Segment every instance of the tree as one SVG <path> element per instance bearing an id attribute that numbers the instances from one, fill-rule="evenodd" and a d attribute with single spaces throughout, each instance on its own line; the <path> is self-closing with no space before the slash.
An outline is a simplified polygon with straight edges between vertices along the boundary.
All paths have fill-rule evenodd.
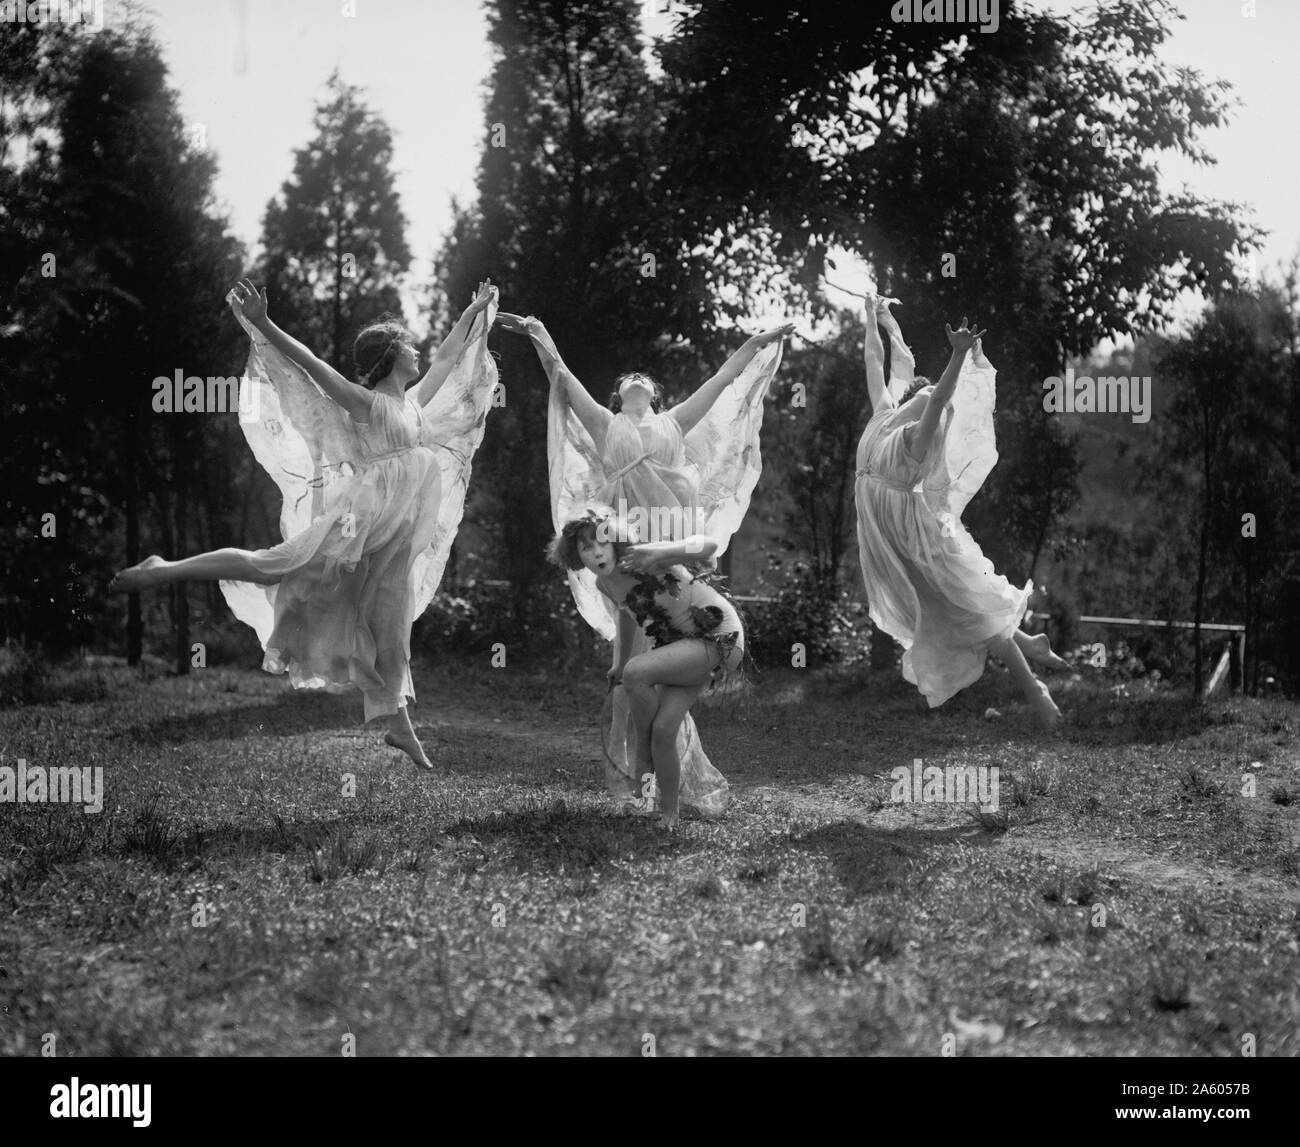
<path id="1" fill-rule="evenodd" d="M 828 305 L 817 289 L 831 245 L 849 246 L 870 262 L 881 290 L 906 300 L 905 325 L 922 369 L 944 358 L 943 322 L 967 314 L 990 329 L 987 352 L 999 370 L 1000 464 L 984 494 L 971 507 L 973 529 L 996 522 L 988 553 L 999 566 L 1033 566 L 1074 495 L 1069 444 L 1041 407 L 1038 383 L 1099 341 L 1161 323 L 1185 288 L 1216 292 L 1234 283 L 1232 258 L 1255 240 L 1256 230 L 1234 220 L 1237 206 L 1159 191 L 1156 155 L 1172 148 L 1211 163 L 1197 136 L 1227 119 L 1226 86 L 1163 63 L 1156 55 L 1178 13 L 1164 0 L 1120 0 L 1081 18 L 1035 13 L 1004 3 L 997 35 L 967 34 L 941 23 L 899 25 L 890 19 L 891 6 L 819 1 L 757 8 L 743 0 L 713 0 L 682 18 L 676 36 L 659 47 L 671 100 L 664 151 L 671 224 L 686 246 L 712 252 L 726 247 L 736 227 L 766 228 L 775 241 L 754 251 L 821 311 Z M 726 271 L 709 269 L 709 287 L 717 290 Z"/>
<path id="2" fill-rule="evenodd" d="M 1220 297 L 1187 337 L 1171 346 L 1158 366 L 1177 387 L 1166 422 L 1163 458 L 1186 458 L 1196 502 L 1192 511 L 1196 539 L 1194 687 L 1199 696 L 1203 681 L 1201 622 L 1212 599 L 1246 615 L 1249 647 L 1260 644 L 1258 605 L 1266 582 L 1274 580 L 1280 565 L 1288 499 L 1295 473 L 1287 468 L 1285 444 L 1293 375 L 1289 358 L 1290 319 L 1276 289 L 1266 289 L 1257 294 L 1242 292 Z M 1211 563 L 1217 554 L 1234 561 L 1243 583 L 1233 588 L 1232 565 Z"/>
<path id="3" fill-rule="evenodd" d="M 405 237 L 405 221 L 392 178 L 393 142 L 389 126 L 363 104 L 361 89 L 345 83 L 336 70 L 328 80 L 326 100 L 316 107 L 314 139 L 296 152 L 293 175 L 283 185 L 279 196 L 268 204 L 263 227 L 264 254 L 260 265 L 279 322 L 345 374 L 351 374 L 350 335 L 385 313 L 401 316 L 400 282 L 412 259 Z"/>
<path id="4" fill-rule="evenodd" d="M 656 246 L 651 228 L 661 195 L 660 118 L 639 52 L 637 10 L 631 0 L 498 0 L 488 6 L 488 35 L 494 54 L 475 204 L 459 210 L 437 265 L 446 321 L 468 299 L 477 281 L 489 276 L 508 288 L 507 308 L 535 314 L 545 322 L 571 370 L 602 400 L 619 371 L 635 368 L 658 372 L 671 394 L 692 389 L 707 376 L 700 347 L 670 341 L 675 329 L 686 326 L 692 306 L 707 311 L 707 302 L 689 289 L 698 268 L 676 259 L 677 250 Z M 551 531 L 545 450 L 546 386 L 534 352 L 524 339 L 506 335 L 499 341 L 504 404 L 491 418 L 474 467 L 480 484 L 476 510 L 489 521 L 512 587 L 517 623 L 523 629 L 538 612 L 538 579 L 555 584 L 541 557 Z"/>
<path id="5" fill-rule="evenodd" d="M 814 584 L 826 599 L 835 600 L 844 582 L 857 580 L 845 574 L 844 563 L 855 529 L 854 482 L 856 446 L 870 414 L 862 356 L 864 325 L 856 315 L 845 312 L 840 331 L 820 344 L 790 351 L 766 429 L 772 448 L 764 451 L 773 477 L 769 487 L 785 491 L 790 504 L 786 517 L 792 539 L 809 555 Z"/>
<path id="6" fill-rule="evenodd" d="M 187 374 L 235 374 L 238 333 L 221 320 L 224 292 L 242 262 L 242 250 L 213 211 L 213 160 L 189 143 L 156 43 L 135 25 L 86 37 L 43 25 L 17 34 L 37 37 L 13 70 L 28 77 L 23 96 L 34 113 L 21 128 L 33 144 L 10 178 L 34 193 L 16 205 L 26 257 L 20 265 L 16 317 L 8 330 L 24 350 L 15 371 L 11 427 L 25 446 L 28 481 L 20 484 L 19 520 L 56 506 L 57 546 L 30 540 L 20 559 L 27 590 L 51 615 L 43 636 L 55 644 L 88 639 L 110 600 L 101 592 L 110 567 L 138 559 L 144 537 L 173 553 L 189 548 L 195 498 L 207 488 L 197 477 L 235 429 L 236 415 L 159 415 L 151 409 L 152 378 L 180 369 Z M 189 671 L 188 596 L 181 588 L 171 598 L 177 670 Z M 139 598 L 132 594 L 128 619 L 128 658 L 137 663 L 144 644 Z M 125 547 L 111 544 L 109 530 L 125 529 Z"/>

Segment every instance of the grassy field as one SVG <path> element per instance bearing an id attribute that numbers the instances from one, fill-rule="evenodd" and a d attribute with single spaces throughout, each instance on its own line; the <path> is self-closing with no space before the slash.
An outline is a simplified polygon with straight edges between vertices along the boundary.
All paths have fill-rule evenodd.
<path id="1" fill-rule="evenodd" d="M 696 711 L 704 746 L 735 787 L 733 809 L 720 821 L 687 820 L 675 839 L 618 810 L 602 790 L 598 731 L 601 673 L 570 682 L 547 670 L 450 663 L 417 668 L 416 726 L 445 772 L 422 776 L 359 724 L 359 700 L 292 694 L 281 681 L 249 670 L 203 669 L 184 679 L 108 665 L 53 674 L 40 701 L 0 710 L 0 764 L 103 766 L 106 804 L 98 816 L 61 804 L 0 804 L 0 1054 L 37 1056 L 53 1034 L 58 1055 L 615 1054 L 1180 1055 L 1300 1054 L 1300 714 L 1293 702 L 1226 699 L 1202 708 L 1180 696 L 1057 678 L 1067 725 L 1060 740 L 1042 741 L 1004 674 L 996 673 L 934 713 L 894 673 L 770 671 Z M 968 806 L 892 803 L 889 769 L 924 763 L 999 766 L 1001 809 L 981 816 Z"/>

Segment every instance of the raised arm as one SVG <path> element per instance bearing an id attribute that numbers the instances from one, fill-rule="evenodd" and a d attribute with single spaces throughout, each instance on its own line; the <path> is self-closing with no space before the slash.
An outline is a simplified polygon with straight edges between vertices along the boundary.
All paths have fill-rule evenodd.
<path id="1" fill-rule="evenodd" d="M 944 324 L 948 339 L 953 349 L 949 362 L 930 396 L 924 413 L 921 419 L 907 428 L 904 435 L 908 449 L 914 459 L 923 459 L 931 444 L 944 411 L 952 397 L 966 356 L 986 331 L 975 331 L 967 327 L 967 320 L 963 318 L 961 327 L 954 331 L 950 325 Z"/>
<path id="2" fill-rule="evenodd" d="M 355 421 L 364 422 L 368 420 L 374 397 L 374 393 L 349 380 L 313 354 L 308 348 L 276 326 L 267 313 L 267 300 L 265 288 L 259 293 L 250 279 L 244 279 L 237 284 L 226 297 L 237 316 L 241 315 L 279 351 L 308 374 L 327 396 L 344 408 Z"/>
<path id="3" fill-rule="evenodd" d="M 624 569 L 640 573 L 648 572 L 677 564 L 707 560 L 717 553 L 719 544 L 715 538 L 702 534 L 693 534 L 683 539 L 641 543 L 629 547 L 621 563 Z"/>
<path id="4" fill-rule="evenodd" d="M 549 333 L 542 322 L 534 317 L 525 318 L 512 314 L 500 313 L 497 320 L 503 328 L 529 337 L 549 378 L 554 376 L 562 387 L 569 405 L 598 448 L 603 447 L 604 437 L 613 418 L 612 412 L 599 404 L 564 363 Z"/>
<path id="5" fill-rule="evenodd" d="M 880 334 L 876 313 L 877 306 L 881 305 L 876 298 L 872 297 L 867 300 L 864 319 L 866 331 L 864 346 L 864 357 L 869 395 L 873 415 L 883 409 L 893 407 L 895 403 L 889 391 L 884 371 L 885 363 L 884 346 Z"/>
<path id="6" fill-rule="evenodd" d="M 417 385 L 415 397 L 421 406 L 427 405 L 435 396 L 469 346 L 469 337 L 476 319 L 497 297 L 497 290 L 488 279 L 479 285 L 475 298 L 461 315 L 432 358 L 428 369 Z"/>
<path id="7" fill-rule="evenodd" d="M 751 337 L 729 358 L 715 375 L 698 388 L 694 394 L 671 409 L 670 414 L 678 422 L 683 434 L 689 433 L 708 412 L 723 392 L 745 369 L 758 351 L 763 347 L 784 338 L 794 330 L 794 323 L 789 323 Z"/>

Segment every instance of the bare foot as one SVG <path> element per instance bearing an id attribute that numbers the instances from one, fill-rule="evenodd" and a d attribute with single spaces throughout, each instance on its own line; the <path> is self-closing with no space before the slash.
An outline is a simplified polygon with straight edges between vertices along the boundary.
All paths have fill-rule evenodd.
<path id="1" fill-rule="evenodd" d="M 1070 667 L 1069 663 L 1056 654 L 1051 648 L 1049 639 L 1046 634 L 1039 634 L 1028 637 L 1023 646 L 1023 651 L 1028 659 L 1040 665 L 1059 671 L 1068 671 Z"/>
<path id="2" fill-rule="evenodd" d="M 674 834 L 678 833 L 680 826 L 680 822 L 678 814 L 675 810 L 672 814 L 662 812 L 659 826 L 665 833 Z"/>
<path id="3" fill-rule="evenodd" d="M 1058 729 L 1063 719 L 1062 715 L 1052 698 L 1050 692 L 1045 684 L 1038 682 L 1040 695 L 1037 699 L 1030 702 L 1031 706 L 1040 725 L 1045 731 L 1053 732 Z"/>
<path id="4" fill-rule="evenodd" d="M 434 766 L 427 756 L 418 738 L 412 731 L 409 735 L 397 736 L 391 731 L 384 734 L 384 740 L 387 744 L 400 750 L 407 754 L 417 768 L 423 771 L 434 771 Z"/>
<path id="5" fill-rule="evenodd" d="M 157 576 L 150 572 L 167 563 L 158 555 L 150 555 L 138 564 L 121 571 L 113 578 L 108 587 L 110 592 L 136 592 L 158 582 Z"/>

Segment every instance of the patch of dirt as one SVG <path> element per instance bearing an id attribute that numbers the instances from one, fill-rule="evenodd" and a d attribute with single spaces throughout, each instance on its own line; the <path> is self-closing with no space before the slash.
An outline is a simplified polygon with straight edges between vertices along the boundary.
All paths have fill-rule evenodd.
<path id="1" fill-rule="evenodd" d="M 1260 899 L 1275 903 L 1289 903 L 1300 906 L 1300 889 L 1275 879 L 1218 865 L 1195 865 L 1118 846 L 1112 842 L 1096 840 L 1074 840 L 1028 828 L 1013 831 L 1001 839 L 1001 847 L 1030 855 L 1041 856 L 1053 862 L 1083 869 L 1097 868 L 1108 874 L 1149 887 L 1181 892 L 1194 891 L 1203 894 L 1238 891 L 1245 899 Z"/>

